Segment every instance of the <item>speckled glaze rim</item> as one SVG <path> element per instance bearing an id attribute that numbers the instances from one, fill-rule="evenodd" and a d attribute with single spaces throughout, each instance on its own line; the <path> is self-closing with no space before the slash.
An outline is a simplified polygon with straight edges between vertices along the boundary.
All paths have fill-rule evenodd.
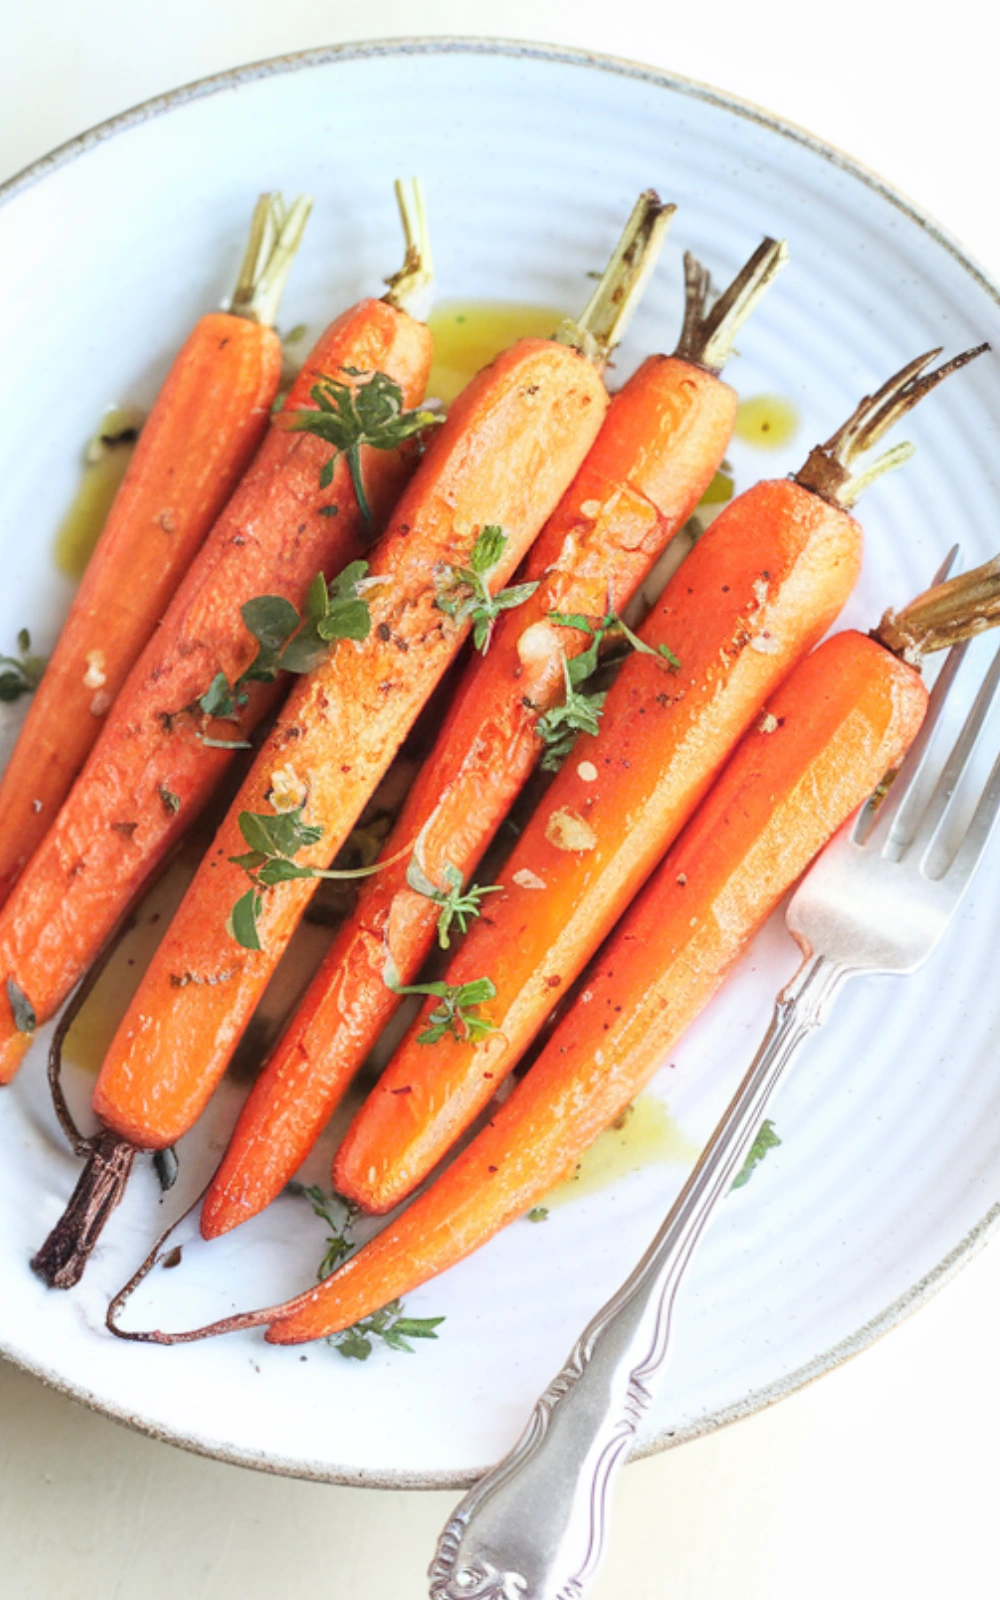
<path id="1" fill-rule="evenodd" d="M 526 58 L 599 71 L 645 83 L 719 107 L 804 147 L 861 182 L 929 234 L 1000 307 L 1000 288 L 954 238 L 908 198 L 856 160 L 800 128 L 751 103 L 698 82 L 638 62 L 572 47 L 503 39 L 442 36 L 353 42 L 281 55 L 218 73 L 141 103 L 61 145 L 0 185 L 0 206 L 8 203 L 51 173 L 110 138 L 194 100 L 275 75 L 361 59 L 466 54 Z M 634 1450 L 632 1459 L 647 1457 L 705 1435 L 776 1403 L 867 1348 L 940 1290 L 977 1253 L 1000 1222 L 1000 1203 L 996 1204 L 935 1267 L 857 1331 L 786 1376 L 686 1426 L 663 1431 Z M 490 1464 L 473 1473 L 415 1473 L 330 1471 L 316 1463 L 238 1451 L 160 1428 L 62 1380 L 55 1372 L 23 1358 L 0 1341 L 0 1354 L 53 1389 L 138 1432 L 208 1458 L 277 1475 L 348 1486 L 387 1489 L 460 1489 L 468 1487 Z"/>

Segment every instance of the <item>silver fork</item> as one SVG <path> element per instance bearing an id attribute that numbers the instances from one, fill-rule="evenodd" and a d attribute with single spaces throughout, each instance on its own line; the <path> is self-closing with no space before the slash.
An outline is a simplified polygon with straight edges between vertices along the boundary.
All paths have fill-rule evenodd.
<path id="1" fill-rule="evenodd" d="M 804 953 L 799 969 L 777 998 L 771 1023 L 753 1062 L 671 1210 L 636 1269 L 587 1327 L 560 1373 L 537 1402 L 528 1426 L 511 1453 L 464 1497 L 443 1533 L 430 1571 L 432 1600 L 578 1600 L 597 1566 L 604 1546 L 610 1486 L 630 1447 L 667 1354 L 674 1301 L 681 1279 L 718 1204 L 728 1194 L 761 1125 L 768 1102 L 812 1033 L 825 1021 L 845 981 L 863 973 L 911 974 L 929 957 L 958 907 L 1000 813 L 1000 759 L 996 761 L 954 858 L 937 876 L 930 875 L 955 791 L 967 768 L 1000 680 L 998 649 L 929 798 L 921 798 L 933 736 L 968 646 L 953 646 L 934 686 L 923 727 L 880 807 L 870 804 L 838 834 L 806 875 L 787 906 L 787 925 Z"/>

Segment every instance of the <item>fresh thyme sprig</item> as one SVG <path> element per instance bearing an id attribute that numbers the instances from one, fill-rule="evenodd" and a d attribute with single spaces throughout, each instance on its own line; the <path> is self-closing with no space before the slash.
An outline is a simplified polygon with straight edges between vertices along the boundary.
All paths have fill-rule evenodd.
<path id="1" fill-rule="evenodd" d="M 536 730 L 547 746 L 541 761 L 542 770 L 557 771 L 572 749 L 579 733 L 597 735 L 606 694 L 602 692 L 586 694 L 579 688 L 597 669 L 601 644 L 610 637 L 621 636 L 635 652 L 653 657 L 673 673 L 680 669 L 680 661 L 668 646 L 661 644 L 654 649 L 633 632 L 610 605 L 603 619 L 596 623 L 585 615 L 573 613 L 549 612 L 549 619 L 556 624 L 577 629 L 591 635 L 591 641 L 586 649 L 571 659 L 563 658 L 565 691 L 563 703 L 552 708 L 539 719 Z"/>
<path id="2" fill-rule="evenodd" d="M 396 1299 L 349 1328 L 328 1337 L 326 1342 L 347 1359 L 366 1360 L 372 1352 L 374 1339 L 381 1339 L 389 1349 L 413 1354 L 409 1339 L 437 1339 L 436 1329 L 445 1321 L 444 1317 L 414 1318 L 406 1316 L 403 1302 Z M 326 1239 L 326 1250 L 317 1271 L 317 1281 L 325 1280 L 356 1249 L 352 1226 L 359 1211 L 356 1206 L 336 1195 L 327 1196 L 318 1185 L 306 1186 L 293 1179 L 285 1187 L 289 1194 L 308 1199 L 315 1214 L 327 1223 L 331 1230 Z"/>
<path id="3" fill-rule="evenodd" d="M 439 609 L 460 622 L 472 619 L 474 647 L 485 655 L 499 614 L 524 603 L 539 586 L 537 581 L 510 586 L 492 595 L 488 581 L 501 562 L 508 539 L 498 525 L 486 525 L 481 530 L 470 554 L 470 566 L 464 567 L 446 566 L 438 579 L 436 604 Z"/>
<path id="4" fill-rule="evenodd" d="M 365 1361 L 372 1352 L 372 1338 L 380 1338 L 390 1350 L 414 1353 L 409 1339 L 438 1339 L 436 1330 L 443 1322 L 445 1317 L 415 1318 L 406 1316 L 404 1303 L 397 1298 L 348 1329 L 328 1337 L 327 1341 L 344 1357 Z"/>
<path id="5" fill-rule="evenodd" d="M 17 635 L 17 656 L 0 655 L 0 702 L 9 703 L 15 701 L 23 694 L 30 693 L 37 687 L 46 666 L 46 658 L 31 653 L 30 632 L 22 628 Z"/>
<path id="6" fill-rule="evenodd" d="M 448 1034 L 460 1042 L 467 1040 L 472 1043 L 496 1030 L 496 1025 L 489 1019 L 479 1014 L 478 1006 L 496 997 L 497 991 L 491 979 L 484 977 L 458 985 L 450 985 L 442 981 L 410 985 L 402 985 L 395 981 L 390 972 L 383 975 L 388 988 L 400 996 L 413 995 L 436 997 L 442 1002 L 428 1016 L 429 1026 L 417 1035 L 417 1042 L 426 1045 L 435 1044 Z"/>
<path id="7" fill-rule="evenodd" d="M 310 672 L 325 658 L 332 644 L 341 639 L 364 640 L 371 631 L 370 607 L 364 595 L 367 588 L 381 580 L 369 579 L 366 561 L 353 561 L 328 584 L 322 572 L 317 573 L 307 592 L 304 615 L 285 597 L 272 595 L 256 596 L 240 608 L 245 625 L 258 644 L 257 656 L 232 684 L 224 672 L 219 672 L 195 704 L 205 716 L 221 720 L 235 720 L 248 700 L 247 683 L 273 681 L 281 670 L 300 674 Z M 217 748 L 247 748 L 246 741 L 222 741 L 200 734 L 202 742 Z"/>
<path id="8" fill-rule="evenodd" d="M 340 369 L 351 382 L 346 383 L 322 374 L 309 391 L 317 409 L 302 409 L 283 413 L 284 424 L 290 431 L 310 431 L 334 447 L 334 452 L 320 471 L 319 486 L 326 489 L 332 481 L 337 459 L 342 454 L 346 457 L 355 493 L 365 523 L 371 525 L 372 514 L 365 490 L 361 466 L 361 449 L 364 444 L 380 450 L 392 450 L 424 429 L 444 422 L 443 414 L 425 409 L 405 410 L 402 388 L 383 372 L 363 372 L 350 365 Z"/>
<path id="9" fill-rule="evenodd" d="M 270 813 L 240 812 L 237 819 L 241 834 L 249 847 L 247 852 L 228 858 L 232 863 L 244 869 L 252 886 L 234 905 L 227 922 L 228 933 L 244 948 L 255 951 L 261 950 L 258 923 L 264 904 L 263 890 L 294 880 L 309 879 L 341 881 L 365 877 L 381 870 L 399 859 L 398 855 L 370 866 L 347 870 L 321 868 L 297 862 L 294 858 L 299 851 L 320 843 L 323 828 L 303 822 L 303 805 Z"/>
<path id="10" fill-rule="evenodd" d="M 450 948 L 450 931 L 453 923 L 457 925 L 459 932 L 464 934 L 471 919 L 481 914 L 483 896 L 499 891 L 500 885 L 482 886 L 474 885 L 465 890 L 461 872 L 452 862 L 446 862 L 441 870 L 447 889 L 439 890 L 428 877 L 420 865 L 415 851 L 407 868 L 406 881 L 410 888 L 441 907 L 437 927 L 439 947 L 446 950 Z"/>

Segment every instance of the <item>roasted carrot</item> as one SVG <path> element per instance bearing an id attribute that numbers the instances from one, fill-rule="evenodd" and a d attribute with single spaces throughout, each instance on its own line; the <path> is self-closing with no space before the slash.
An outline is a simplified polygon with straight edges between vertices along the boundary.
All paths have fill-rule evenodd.
<path id="1" fill-rule="evenodd" d="M 371 609 L 352 639 L 321 658 L 295 691 L 258 756 L 171 924 L 110 1047 L 95 1088 L 94 1106 L 105 1127 L 71 1204 L 72 1228 L 57 1227 L 32 1263 L 47 1282 L 63 1284 L 79 1275 L 95 1232 L 78 1224 L 91 1191 L 105 1216 L 108 1173 L 123 1148 L 156 1148 L 171 1144 L 191 1126 L 206 1102 L 315 887 L 430 693 L 467 634 L 516 598 L 502 589 L 579 468 L 598 431 L 609 401 L 598 369 L 645 273 L 644 250 L 662 234 L 664 208 L 648 194 L 629 224 L 637 249 L 616 254 L 580 325 L 568 324 L 554 340 L 523 339 L 478 376 L 462 395 L 432 443 L 373 556 L 365 606 Z"/>
<path id="2" fill-rule="evenodd" d="M 386 869 L 368 881 L 293 1019 L 251 1091 L 202 1210 L 202 1230 L 208 1238 L 223 1233 L 270 1203 L 298 1168 L 398 1004 L 400 996 L 383 981 L 387 958 L 403 986 L 412 983 L 430 950 L 449 888 L 467 881 L 545 747 L 537 730 L 539 718 L 562 698 L 564 661 L 582 653 L 590 640 L 580 629 L 552 624 L 551 613 L 602 614 L 623 609 L 675 532 L 685 523 L 718 469 L 731 435 L 738 397 L 719 376 L 740 327 L 785 260 L 785 246 L 767 240 L 706 316 L 707 275 L 687 256 L 687 312 L 677 353 L 648 358 L 612 400 L 602 429 L 572 484 L 529 553 L 523 578 L 539 585 L 523 605 L 499 618 L 485 654 L 477 655 L 465 674 L 442 730 L 381 853 Z"/>
<path id="3" fill-rule="evenodd" d="M 31 1039 L 24 1022 L 47 1020 L 87 969 L 142 883 L 196 817 L 252 729 L 275 702 L 280 684 L 252 680 L 228 707 L 224 686 L 236 684 L 256 656 L 257 642 L 241 616 L 244 604 L 268 593 L 300 607 L 318 571 L 334 572 L 366 550 L 370 534 L 357 500 L 346 452 L 339 455 L 329 482 L 330 443 L 310 432 L 289 429 L 317 411 L 311 394 L 320 381 L 345 369 L 391 378 L 409 407 L 421 399 L 430 365 L 431 335 L 395 303 L 388 299 L 363 301 L 340 316 L 318 340 L 241 484 L 217 522 L 118 696 L 92 754 L 49 831 L 0 914 L 0 1083 L 10 1081 Z M 399 452 L 364 447 L 363 468 L 368 494 L 383 517 L 410 467 Z"/>
<path id="4" fill-rule="evenodd" d="M 286 215 L 278 195 L 265 195 L 259 203 L 231 311 L 202 316 L 178 354 L 151 411 L 0 784 L 0 905 L 48 830 L 100 732 L 115 697 L 263 437 L 281 376 L 281 345 L 272 325 L 311 203 L 301 198 Z"/>
<path id="5" fill-rule="evenodd" d="M 873 638 L 849 631 L 827 641 L 797 666 L 737 748 L 704 802 L 585 975 L 577 997 L 532 1068 L 478 1136 L 404 1213 L 323 1284 L 283 1307 L 266 1336 L 275 1343 L 298 1343 L 344 1329 L 462 1259 L 570 1176 L 584 1149 L 629 1105 L 717 990 L 745 947 L 807 865 L 909 747 L 923 720 L 927 697 L 918 672 L 878 641 L 900 643 L 911 659 L 1000 619 L 1000 561 L 923 597 L 897 619 L 888 614 Z"/>
<path id="6" fill-rule="evenodd" d="M 640 635 L 648 653 L 629 658 L 607 698 L 599 734 L 581 739 L 519 840 L 494 894 L 442 980 L 451 999 L 425 1008 L 347 1132 L 336 1159 L 333 1177 L 337 1191 L 369 1211 L 389 1211 L 425 1177 L 484 1106 L 539 1030 L 555 1000 L 574 981 L 700 801 L 734 745 L 784 676 L 833 622 L 853 587 L 861 561 L 861 529 L 845 508 L 874 470 L 852 478 L 848 463 L 950 369 L 919 377 L 930 356 L 908 366 L 862 407 L 825 447 L 817 447 L 796 479 L 760 484 L 729 504 L 670 583 Z M 495 992 L 470 1013 L 455 1012 L 471 983 L 488 979 Z M 668 647 L 680 663 L 673 673 L 651 656 Z M 883 458 L 882 467 L 901 458 L 898 450 Z"/>

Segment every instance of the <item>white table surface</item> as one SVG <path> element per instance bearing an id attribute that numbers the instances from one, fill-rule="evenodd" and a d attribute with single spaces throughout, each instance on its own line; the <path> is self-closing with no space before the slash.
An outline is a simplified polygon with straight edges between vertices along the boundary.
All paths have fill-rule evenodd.
<path id="1" fill-rule="evenodd" d="M 799 123 L 865 162 L 919 202 L 1000 278 L 1000 212 L 995 199 L 995 69 L 982 0 L 955 0 L 932 11 L 871 0 L 808 7 L 798 0 L 665 6 L 662 1 L 420 0 L 174 0 L 155 7 L 130 0 L 52 0 L 32 6 L 0 4 L 0 179 L 66 138 L 144 98 L 195 78 L 268 55 L 351 39 L 420 34 L 478 33 L 564 42 L 645 60 L 732 91 Z M 998 1593 L 992 1448 L 1000 1423 L 996 1328 L 1000 1317 L 1000 1246 L 992 1244 L 928 1307 L 864 1355 L 781 1405 L 714 1436 L 629 1468 L 620 1481 L 612 1553 L 594 1592 L 596 1600 L 734 1600 L 859 1600 L 988 1596 Z M 320 1593 L 342 1600 L 421 1600 L 426 1562 L 455 1495 L 347 1490 L 271 1478 L 190 1456 L 127 1432 L 0 1362 L 0 1591 L 6 1600 L 114 1600 L 129 1593 L 147 1600 L 253 1600 Z"/>

